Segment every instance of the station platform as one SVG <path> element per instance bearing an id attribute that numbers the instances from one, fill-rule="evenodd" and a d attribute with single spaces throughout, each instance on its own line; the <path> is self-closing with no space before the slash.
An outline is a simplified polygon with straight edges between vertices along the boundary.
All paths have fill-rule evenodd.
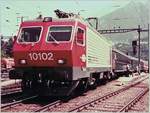
<path id="1" fill-rule="evenodd" d="M 121 77 L 116 80 L 116 84 L 121 85 L 123 85 L 137 78 L 137 77 L 146 75 L 150 75 L 150 74 L 146 73 L 142 73 L 139 75 L 136 73 L 128 77 Z M 19 83 L 22 81 L 18 79 L 17 80 L 13 80 L 7 79 L 9 80 L 3 80 L 3 78 L 1 78 L 1 84 L 0 82 L 1 86 L 2 87 L 3 87 L 13 84 Z"/>
<path id="2" fill-rule="evenodd" d="M 15 84 L 22 82 L 21 81 L 21 80 L 8 80 L 4 81 L 0 83 L 2 88 L 3 87 L 10 85 Z"/>
<path id="3" fill-rule="evenodd" d="M 131 82 L 137 78 L 141 76 L 146 76 L 147 75 L 148 77 L 149 73 L 141 73 L 140 75 L 137 73 L 133 73 L 135 74 L 128 76 L 130 77 L 119 77 L 116 81 L 116 85 L 121 85 L 119 86 L 124 85 L 128 83 Z"/>

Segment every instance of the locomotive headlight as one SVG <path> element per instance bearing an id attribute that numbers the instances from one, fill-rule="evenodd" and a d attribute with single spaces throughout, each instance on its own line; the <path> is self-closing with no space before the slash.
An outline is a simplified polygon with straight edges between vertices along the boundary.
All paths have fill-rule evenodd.
<path id="1" fill-rule="evenodd" d="M 66 60 L 64 59 L 60 59 L 56 62 L 59 64 L 65 64 L 66 62 Z"/>
<path id="2" fill-rule="evenodd" d="M 21 59 L 20 62 L 20 64 L 27 64 L 27 63 L 25 59 Z"/>

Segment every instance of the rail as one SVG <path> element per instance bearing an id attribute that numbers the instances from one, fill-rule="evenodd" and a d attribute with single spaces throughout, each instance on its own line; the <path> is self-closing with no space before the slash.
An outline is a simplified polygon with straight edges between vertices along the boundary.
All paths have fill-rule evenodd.
<path id="1" fill-rule="evenodd" d="M 4 96 L 13 94 L 17 93 L 21 93 L 22 92 L 21 88 L 14 88 L 16 89 L 12 89 L 8 91 L 2 92 L 1 93 L 1 97 Z"/>
<path id="2" fill-rule="evenodd" d="M 34 96 L 32 96 L 21 100 L 10 103 L 6 105 L 1 106 L 1 110 L 6 110 L 4 109 L 10 108 L 14 106 L 23 102 L 24 101 L 25 101 L 36 98 L 38 96 L 36 95 Z"/>
<path id="3" fill-rule="evenodd" d="M 138 84 L 146 79 L 147 79 L 150 77 L 146 77 L 142 79 L 137 81 L 138 82 L 132 83 L 129 85 L 116 91 L 111 92 L 106 94 L 105 95 L 94 100 L 86 103 L 80 106 L 70 110 L 67 112 L 76 112 L 80 111 L 85 108 L 96 103 L 99 103 L 101 101 L 106 100 L 106 99 L 118 94 L 134 86 Z"/>
<path id="4" fill-rule="evenodd" d="M 46 105 L 39 109 L 34 111 L 35 112 L 43 112 L 47 110 L 55 107 L 61 104 L 61 100 L 58 100 L 54 102 Z"/>
<path id="5" fill-rule="evenodd" d="M 149 91 L 149 88 L 146 88 L 145 90 L 134 98 L 122 108 L 119 110 L 117 111 L 120 112 L 127 112 L 139 99 L 145 94 Z"/>
<path id="6" fill-rule="evenodd" d="M 3 87 L 2 85 L 1 90 L 1 96 L 9 95 L 15 93 L 22 92 L 21 85 L 18 83 L 10 85 Z"/>

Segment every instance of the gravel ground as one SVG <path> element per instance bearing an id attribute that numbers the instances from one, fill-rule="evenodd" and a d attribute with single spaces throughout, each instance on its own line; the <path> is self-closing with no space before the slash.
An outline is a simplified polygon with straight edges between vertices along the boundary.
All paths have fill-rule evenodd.
<path id="1" fill-rule="evenodd" d="M 121 88 L 121 87 L 125 87 L 125 85 L 129 82 L 125 81 L 127 82 L 115 80 L 111 82 L 110 82 L 105 85 L 101 86 L 94 90 L 89 91 L 81 96 L 78 97 L 67 102 L 62 104 L 62 105 L 52 109 L 47 112 L 64 112 L 74 108 L 81 105 L 86 102 L 93 100 L 109 92 L 114 91 Z M 126 101 L 125 102 L 125 103 L 134 97 L 132 97 L 133 96 L 135 96 L 135 92 L 136 92 L 136 94 L 140 92 L 142 88 L 138 88 L 140 87 L 136 88 L 135 86 L 134 90 L 129 90 L 128 94 L 132 94 L 131 95 L 131 97 L 125 95 L 127 94 L 125 93 L 124 97 L 121 93 L 119 97 L 120 98 L 122 99 L 118 100 L 117 101 L 117 102 L 120 101 L 120 102 L 124 102 L 124 100 L 128 100 Z M 138 78 L 134 78 L 134 79 L 131 80 L 134 81 Z M 109 102 L 111 102 L 116 98 L 114 98 Z M 91 111 L 96 111 L 95 109 Z M 118 103 L 114 103 L 117 104 L 118 104 Z M 132 95 L 133 93 L 134 95 Z"/>
<path id="2" fill-rule="evenodd" d="M 54 102 L 55 99 L 48 98 L 44 98 L 36 97 L 36 98 L 26 101 L 23 102 L 11 107 L 10 108 L 1 110 L 3 112 L 32 112 L 38 109 L 39 109 L 44 106 L 52 102 Z"/>
<path id="3" fill-rule="evenodd" d="M 89 107 L 85 110 L 81 111 L 83 112 L 87 111 L 89 112 L 93 111 L 106 112 L 116 112 L 126 104 L 138 94 L 142 91 L 142 88 L 134 88 L 127 90 L 121 93 L 120 93 L 117 95 L 105 100 L 106 101 L 100 102 L 101 103 L 95 105 L 91 107 Z"/>
<path id="4" fill-rule="evenodd" d="M 120 89 L 120 88 L 124 86 L 122 85 L 117 85 L 120 84 L 117 80 L 113 80 L 115 81 L 112 81 L 108 83 L 105 85 L 97 87 L 95 90 L 91 90 L 83 94 L 83 95 L 76 98 L 72 99 L 65 103 L 64 103 L 60 106 L 52 109 L 47 112 L 52 112 L 56 111 L 57 112 L 61 112 L 68 111 L 68 110 L 76 107 L 82 104 L 91 100 L 93 100 L 101 96 L 106 94 L 106 93 Z"/>
<path id="5" fill-rule="evenodd" d="M 95 111 L 102 112 L 115 112 L 125 105 L 127 103 L 137 95 L 142 92 L 145 88 L 149 87 L 149 81 L 148 79 L 144 81 L 132 88 L 123 92 L 123 93 L 118 94 L 118 95 L 108 99 L 108 100 L 101 102 L 100 103 L 83 110 L 82 112 L 97 112 Z M 131 108 L 132 109 L 127 112 L 149 112 L 149 93 L 146 94 L 137 102 L 135 106 Z"/>

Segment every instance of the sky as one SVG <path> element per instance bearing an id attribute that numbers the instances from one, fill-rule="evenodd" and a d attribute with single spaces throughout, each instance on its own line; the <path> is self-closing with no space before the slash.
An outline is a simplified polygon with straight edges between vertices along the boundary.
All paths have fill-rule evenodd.
<path id="1" fill-rule="evenodd" d="M 81 16 L 85 18 L 90 17 L 101 17 L 112 12 L 113 11 L 117 10 L 119 8 L 123 7 L 128 4 L 132 0 L 0 0 L 0 35 L 7 36 L 9 36 L 16 35 L 19 27 L 20 21 L 21 20 L 20 17 L 23 16 L 24 18 L 24 20 L 34 19 L 35 18 L 40 14 L 42 14 L 44 16 L 56 17 L 55 13 L 54 12 L 55 9 L 59 9 L 65 12 L 71 12 L 76 14 L 80 13 Z M 135 0 L 138 1 L 143 2 L 143 0 Z"/>

